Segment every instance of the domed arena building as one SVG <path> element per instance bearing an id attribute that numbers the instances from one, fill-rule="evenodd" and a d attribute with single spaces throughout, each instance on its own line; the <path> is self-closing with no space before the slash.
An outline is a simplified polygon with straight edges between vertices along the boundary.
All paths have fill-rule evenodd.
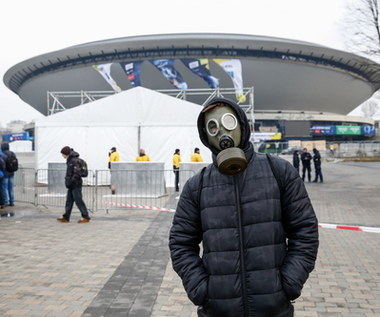
<path id="1" fill-rule="evenodd" d="M 380 88 L 380 65 L 369 59 L 350 53 L 307 42 L 263 36 L 232 34 L 172 34 L 137 36 L 105 40 L 77 45 L 31 58 L 17 64 L 8 70 L 4 77 L 4 84 L 23 100 L 45 115 L 79 106 L 84 103 L 139 86 L 169 94 L 201 105 L 215 93 L 237 101 L 248 112 L 256 133 L 280 134 L 282 139 L 304 138 L 334 140 L 352 140 L 370 138 L 375 134 L 373 119 L 346 116 L 349 112 L 368 99 Z"/>

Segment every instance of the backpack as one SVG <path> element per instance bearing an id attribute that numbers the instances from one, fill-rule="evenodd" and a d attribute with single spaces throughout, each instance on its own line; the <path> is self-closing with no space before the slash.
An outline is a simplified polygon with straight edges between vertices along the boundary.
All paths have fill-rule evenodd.
<path id="1" fill-rule="evenodd" d="M 86 161 L 80 158 L 78 158 L 78 164 L 80 169 L 79 171 L 79 175 L 82 177 L 87 177 L 88 175 L 88 169 Z"/>
<path id="2" fill-rule="evenodd" d="M 5 168 L 7 172 L 12 173 L 17 171 L 18 169 L 18 160 L 16 156 L 13 152 L 9 151 L 11 152 L 7 153 L 5 163 Z"/>

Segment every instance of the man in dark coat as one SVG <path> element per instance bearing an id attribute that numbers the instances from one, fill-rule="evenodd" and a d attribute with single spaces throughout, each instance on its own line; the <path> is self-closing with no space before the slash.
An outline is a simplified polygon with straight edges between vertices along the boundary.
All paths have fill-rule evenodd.
<path id="1" fill-rule="evenodd" d="M 312 158 L 311 154 L 307 151 L 307 148 L 304 148 L 302 154 L 301 153 L 302 171 L 302 179 L 304 182 L 305 178 L 305 174 L 307 170 L 307 173 L 308 181 L 311 182 L 311 162 Z"/>
<path id="2" fill-rule="evenodd" d="M 315 180 L 314 178 L 313 182 L 318 182 L 318 178 L 319 178 L 321 183 L 323 182 L 323 177 L 321 167 L 321 156 L 319 151 L 315 148 L 313 150 L 313 159 L 315 171 Z"/>
<path id="3" fill-rule="evenodd" d="M 83 200 L 82 195 L 82 186 L 83 182 L 80 173 L 81 168 L 79 161 L 79 154 L 76 152 L 69 146 L 64 146 L 61 151 L 62 156 L 67 160 L 66 162 L 67 166 L 65 180 L 65 185 L 68 190 L 67 191 L 66 201 L 65 208 L 65 213 L 59 218 L 56 219 L 61 222 L 69 222 L 73 206 L 75 202 L 82 215 L 82 219 L 78 220 L 78 223 L 86 223 L 90 221 L 90 219 L 87 208 Z"/>
<path id="4" fill-rule="evenodd" d="M 14 172 L 9 172 L 5 166 L 4 170 L 4 174 L 2 182 L 3 200 L 3 205 L 7 206 L 14 206 L 15 195 L 14 194 Z M 11 151 L 10 150 L 9 143 L 5 142 L 1 144 L 2 156 L 3 159 L 6 165 L 8 158 L 15 155 L 16 154 Z"/>
<path id="5" fill-rule="evenodd" d="M 222 98 L 215 98 L 208 103 L 198 117 L 198 129 L 202 143 L 213 152 L 213 162 L 206 169 L 189 179 L 182 191 L 174 217 L 169 240 L 169 245 L 173 267 L 181 278 L 189 299 L 198 307 L 198 316 L 221 317 L 276 317 L 293 316 L 293 307 L 291 302 L 300 296 L 302 288 L 315 264 L 318 246 L 318 232 L 317 219 L 303 183 L 297 172 L 291 164 L 280 158 L 274 157 L 270 160 L 265 154 L 255 153 L 249 140 L 250 128 L 245 112 L 235 102 Z M 200 242 L 203 246 L 203 252 L 200 257 Z"/>
<path id="6" fill-rule="evenodd" d="M 296 149 L 293 153 L 293 165 L 295 169 L 299 172 L 299 164 L 300 160 L 299 155 L 299 151 L 297 150 Z"/>

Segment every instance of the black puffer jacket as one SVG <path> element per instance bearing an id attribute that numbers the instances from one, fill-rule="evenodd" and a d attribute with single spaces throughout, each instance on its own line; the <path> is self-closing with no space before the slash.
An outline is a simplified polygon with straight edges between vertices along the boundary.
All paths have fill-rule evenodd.
<path id="1" fill-rule="evenodd" d="M 199 173 L 189 180 L 185 185 L 178 204 L 171 229 L 169 245 L 174 269 L 182 279 L 186 291 L 191 301 L 196 305 L 202 305 L 207 314 L 212 317 L 293 316 L 293 308 L 290 301 L 298 297 L 304 284 L 314 267 L 318 245 L 318 233 L 317 220 L 303 183 L 295 169 L 286 160 L 275 158 L 275 164 L 284 185 L 284 193 L 282 198 L 275 178 L 265 155 L 255 153 L 249 139 L 250 132 L 245 114 L 235 103 L 229 102 L 238 112 L 242 126 L 242 142 L 240 146 L 244 151 L 249 162 L 246 170 L 234 176 L 227 176 L 220 173 L 217 168 L 215 155 L 217 151 L 212 148 L 214 163 L 208 166 L 204 174 L 199 203 L 197 198 L 200 181 Z M 201 114 L 198 125 L 202 142 L 207 146 L 207 138 L 203 129 L 203 114 Z M 203 242 L 203 256 L 199 256 L 201 242 Z"/>
<path id="2" fill-rule="evenodd" d="M 10 150 L 9 143 L 3 143 L 1 144 L 2 158 L 5 164 L 6 164 L 5 161 L 6 162 L 9 156 L 13 155 L 15 154 L 11 151 Z M 7 177 L 12 177 L 14 176 L 14 172 L 10 172 L 6 170 L 6 165 L 4 167 L 4 176 Z"/>
<path id="3" fill-rule="evenodd" d="M 67 166 L 65 180 L 65 184 L 66 188 L 71 189 L 82 186 L 83 182 L 80 173 L 81 168 L 78 162 L 79 157 L 78 153 L 72 150 L 68 158 L 67 159 Z"/>

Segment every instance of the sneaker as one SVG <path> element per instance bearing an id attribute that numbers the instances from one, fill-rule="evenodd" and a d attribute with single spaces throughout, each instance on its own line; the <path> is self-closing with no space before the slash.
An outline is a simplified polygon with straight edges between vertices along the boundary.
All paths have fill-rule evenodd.
<path id="1" fill-rule="evenodd" d="M 65 223 L 69 222 L 70 221 L 65 218 L 61 217 L 62 218 L 57 218 L 57 221 Z"/>
<path id="2" fill-rule="evenodd" d="M 78 220 L 78 223 L 86 223 L 90 222 L 90 219 L 86 218 L 82 218 L 84 219 Z"/>

